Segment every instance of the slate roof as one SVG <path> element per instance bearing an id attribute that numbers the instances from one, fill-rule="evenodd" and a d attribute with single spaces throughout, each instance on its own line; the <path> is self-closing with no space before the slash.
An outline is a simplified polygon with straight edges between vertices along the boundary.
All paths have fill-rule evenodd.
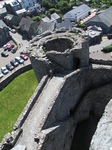
<path id="1" fill-rule="evenodd" d="M 29 31 L 31 24 L 35 22 L 27 18 L 25 18 L 23 17 L 20 22 L 19 25 L 20 26 L 22 27 L 22 30 L 27 31 Z"/>
<path id="2" fill-rule="evenodd" d="M 76 18 L 76 14 L 77 16 L 77 18 L 81 16 L 85 13 L 90 11 L 91 10 L 90 7 L 89 7 L 85 4 L 83 4 L 73 9 L 66 13 L 63 17 L 64 19 L 68 19 L 72 21 L 74 21 Z"/>
<path id="3" fill-rule="evenodd" d="M 52 22 L 47 22 L 41 21 L 38 27 L 38 30 L 41 30 L 42 34 L 43 33 L 46 31 L 53 31 L 54 29 L 54 23 Z"/>
<path id="4" fill-rule="evenodd" d="M 54 13 L 49 16 L 51 17 L 47 17 L 47 16 L 41 20 L 45 21 L 43 22 L 52 22 L 60 18 L 60 16 L 56 13 Z"/>
<path id="5" fill-rule="evenodd" d="M 107 9 L 101 13 L 97 15 L 88 21 L 87 24 L 89 21 L 98 22 L 102 22 L 108 27 L 110 27 L 112 24 L 112 5 L 111 7 Z"/>
<path id="6" fill-rule="evenodd" d="M 0 21 L 0 28 L 4 29 L 2 28 L 6 27 L 8 26 L 1 20 Z"/>
<path id="7" fill-rule="evenodd" d="M 5 7 L 1 8 L 0 9 L 0 14 L 7 13 L 7 11 Z"/>
<path id="8" fill-rule="evenodd" d="M 72 22 L 68 20 L 65 20 L 60 23 L 56 23 L 57 28 L 59 29 L 65 27 L 67 29 L 71 29 L 73 27 L 73 23 Z"/>

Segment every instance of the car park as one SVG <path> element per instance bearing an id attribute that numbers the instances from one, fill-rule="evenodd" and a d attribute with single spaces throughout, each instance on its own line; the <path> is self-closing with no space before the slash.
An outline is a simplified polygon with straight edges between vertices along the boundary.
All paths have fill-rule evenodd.
<path id="1" fill-rule="evenodd" d="M 6 57 L 10 56 L 9 55 L 7 52 L 3 51 L 2 53 L 1 51 L 1 56 Z"/>
<path id="2" fill-rule="evenodd" d="M 0 80 L 3 76 L 3 75 L 0 71 Z"/>
<path id="3" fill-rule="evenodd" d="M 6 67 L 9 71 L 12 71 L 14 68 L 15 67 L 10 64 L 7 64 Z"/>
<path id="4" fill-rule="evenodd" d="M 20 54 L 20 57 L 24 60 L 28 60 L 28 56 L 24 55 L 25 54 Z"/>
<path id="5" fill-rule="evenodd" d="M 24 62 L 24 61 L 21 57 L 17 56 L 19 57 L 15 57 L 15 61 L 19 63 L 19 64 L 23 64 Z"/>
<path id="6" fill-rule="evenodd" d="M 8 69 L 5 67 L 1 67 L 1 71 L 5 76 L 8 72 L 9 73 Z"/>
<path id="7" fill-rule="evenodd" d="M 10 61 L 10 62 L 12 66 L 17 67 L 19 64 L 17 61 L 13 60 Z"/>

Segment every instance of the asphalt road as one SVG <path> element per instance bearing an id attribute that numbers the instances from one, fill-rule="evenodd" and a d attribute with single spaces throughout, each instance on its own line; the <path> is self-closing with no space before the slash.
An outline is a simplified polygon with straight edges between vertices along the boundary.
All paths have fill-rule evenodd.
<path id="1" fill-rule="evenodd" d="M 105 39 L 101 41 L 101 43 L 90 46 L 89 51 L 91 52 L 99 50 L 102 50 L 102 48 L 111 44 L 112 44 L 112 39 L 108 40 L 110 39 L 105 38 Z"/>
<path id="2" fill-rule="evenodd" d="M 25 49 L 28 45 L 28 41 L 27 40 L 23 40 L 21 35 L 17 33 L 13 34 L 15 33 L 10 33 L 17 42 L 20 43 L 20 47 L 17 49 L 16 53 L 12 53 L 7 51 L 9 55 L 8 57 L 2 57 L 1 54 L 0 55 L 0 68 L 4 66 L 5 66 L 5 65 L 10 63 L 10 60 L 15 59 L 15 57 L 20 56 L 20 52 L 24 50 L 25 50 Z M 5 74 L 1 80 L 0 78 L 0 82 L 6 78 L 8 76 L 13 73 L 13 71 L 16 71 L 14 70 L 12 71 L 8 71 L 10 72 L 6 75 Z M 25 65 L 30 63 L 30 62 L 29 58 L 26 62 L 25 60 L 25 64 L 24 62 Z M 6 42 L 12 44 L 13 44 L 15 43 L 11 40 L 11 41 Z M 24 65 L 20 65 L 15 69 L 17 69 L 23 66 Z M 3 48 L 0 48 L 0 53 L 3 51 Z"/>

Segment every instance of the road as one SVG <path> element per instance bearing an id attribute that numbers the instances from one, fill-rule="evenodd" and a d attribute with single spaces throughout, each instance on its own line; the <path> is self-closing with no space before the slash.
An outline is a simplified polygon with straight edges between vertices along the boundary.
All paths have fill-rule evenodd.
<path id="1" fill-rule="evenodd" d="M 101 43 L 99 44 L 97 44 L 90 46 L 89 51 L 91 52 L 95 51 L 100 50 L 104 47 L 109 45 L 112 44 L 112 39 L 110 39 L 110 40 L 106 38 L 105 40 L 101 41 Z"/>

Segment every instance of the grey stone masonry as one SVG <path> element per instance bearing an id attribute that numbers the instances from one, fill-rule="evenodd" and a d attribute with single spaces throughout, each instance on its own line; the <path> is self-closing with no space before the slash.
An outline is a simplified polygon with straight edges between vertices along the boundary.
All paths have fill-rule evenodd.
<path id="1" fill-rule="evenodd" d="M 88 66 L 89 62 L 89 45 L 87 36 L 85 32 L 79 29 L 73 28 L 72 30 L 68 31 L 64 30 L 63 32 L 46 32 L 45 34 L 36 36 L 33 40 L 30 41 L 29 48 L 27 49 L 27 53 L 28 53 L 34 70 L 38 81 L 40 81 L 44 75 L 49 74 L 47 75 L 51 76 L 56 73 L 65 73 L 72 70 L 76 70 L 77 68 L 86 67 Z"/>

